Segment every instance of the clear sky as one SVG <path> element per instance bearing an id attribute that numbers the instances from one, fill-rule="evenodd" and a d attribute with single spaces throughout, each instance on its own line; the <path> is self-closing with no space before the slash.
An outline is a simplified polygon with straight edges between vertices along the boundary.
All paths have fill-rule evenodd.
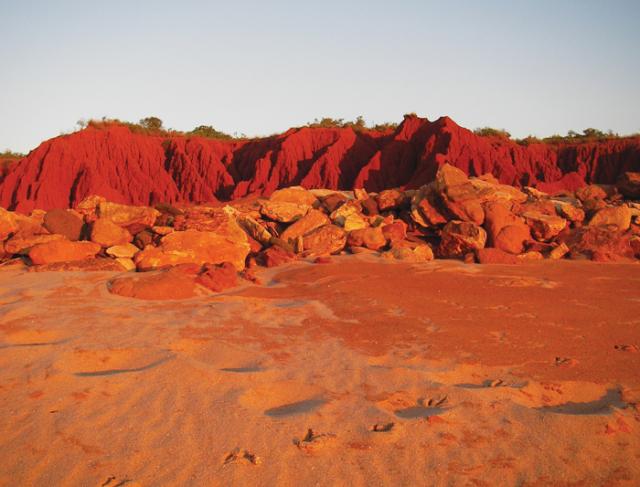
<path id="1" fill-rule="evenodd" d="M 545 135 L 592 127 L 626 133 L 640 131 L 640 1 L 543 0 L 477 1 L 259 1 L 25 0 L 0 0 L 0 148 L 27 152 L 44 139 L 75 129 L 76 120 L 106 116 L 132 121 L 151 115 L 159 116 L 169 128 L 188 130 L 205 123 L 227 132 L 266 135 L 325 116 L 350 119 L 362 114 L 368 122 L 400 121 L 404 113 L 415 112 L 432 120 L 446 114 L 465 127 L 492 126 L 509 130 L 514 136 Z"/>

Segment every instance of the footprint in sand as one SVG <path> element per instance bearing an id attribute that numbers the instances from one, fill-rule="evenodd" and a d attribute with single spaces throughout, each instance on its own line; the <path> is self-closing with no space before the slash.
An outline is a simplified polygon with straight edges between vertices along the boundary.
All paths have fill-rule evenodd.
<path id="1" fill-rule="evenodd" d="M 228 465 L 234 463 L 243 463 L 255 465 L 259 465 L 261 463 L 261 459 L 255 454 L 249 451 L 244 449 L 237 448 L 232 451 L 228 453 L 225 457 L 223 461 L 223 465 Z"/>
<path id="2" fill-rule="evenodd" d="M 377 423 L 373 425 L 370 429 L 371 432 L 388 432 L 392 430 L 394 428 L 395 424 L 394 422 L 391 422 L 387 423 Z"/>
<path id="3" fill-rule="evenodd" d="M 574 359 L 565 357 L 556 357 L 555 360 L 555 365 L 558 366 L 568 367 L 572 367 L 578 364 L 578 361 Z"/>
<path id="4" fill-rule="evenodd" d="M 316 433 L 309 427 L 305 436 L 301 439 L 294 438 L 293 442 L 299 449 L 304 451 L 307 453 L 312 453 L 326 446 L 334 440 L 337 435 L 330 433 Z"/>
<path id="5" fill-rule="evenodd" d="M 239 402 L 243 407 L 260 411 L 265 415 L 274 418 L 285 418 L 291 416 L 307 414 L 314 412 L 329 402 L 324 390 L 315 386 L 295 381 L 286 380 L 273 382 L 249 389 L 239 397 Z"/>
<path id="6" fill-rule="evenodd" d="M 65 337 L 62 333 L 49 330 L 38 330 L 16 327 L 16 329 L 5 331 L 5 336 L 0 341 L 0 349 L 7 348 L 19 348 L 42 347 L 58 345 L 66 343 L 73 339 L 72 337 Z"/>
<path id="7" fill-rule="evenodd" d="M 621 344 L 613 346 L 616 350 L 624 352 L 637 353 L 640 351 L 640 347 L 634 344 Z"/>
<path id="8" fill-rule="evenodd" d="M 109 476 L 99 487 L 142 487 L 139 483 L 129 479 L 119 479 L 115 476 Z"/>
<path id="9" fill-rule="evenodd" d="M 612 413 L 614 409 L 624 409 L 628 407 L 627 403 L 623 401 L 621 390 L 613 389 L 608 389 L 605 394 L 596 400 L 584 402 L 568 402 L 553 406 L 544 406 L 535 408 L 536 410 L 547 413 L 551 413 L 573 415 L 608 415 Z"/>
<path id="10" fill-rule="evenodd" d="M 405 419 L 411 419 L 428 418 L 432 416 L 436 416 L 441 414 L 450 408 L 443 407 L 447 401 L 447 396 L 436 398 L 431 398 L 427 399 L 423 398 L 419 398 L 414 406 L 395 410 L 394 413 L 399 417 Z"/>

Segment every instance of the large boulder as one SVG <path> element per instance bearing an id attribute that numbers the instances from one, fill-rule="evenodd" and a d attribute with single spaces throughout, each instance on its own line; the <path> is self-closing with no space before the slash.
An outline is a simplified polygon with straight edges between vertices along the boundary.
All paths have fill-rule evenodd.
<path id="1" fill-rule="evenodd" d="M 157 217 L 160 216 L 160 212 L 153 208 L 142 206 L 135 206 L 125 205 L 104 201 L 99 202 L 97 216 L 110 220 L 118 225 L 122 227 L 128 227 L 134 225 L 149 226 L 153 226 Z"/>
<path id="2" fill-rule="evenodd" d="M 331 223 L 327 215 L 323 211 L 312 209 L 304 216 L 289 226 L 280 236 L 284 241 L 291 242 L 295 241 L 298 237 L 302 237 L 316 229 Z"/>
<path id="3" fill-rule="evenodd" d="M 238 231 L 232 235 L 194 230 L 181 231 L 172 233 L 162 238 L 159 247 L 148 246 L 142 251 L 136 254 L 134 259 L 139 270 L 148 270 L 180 264 L 191 263 L 200 265 L 205 263 L 214 264 L 229 262 L 239 271 L 245 269 L 245 260 L 250 251 L 250 247 L 246 235 L 243 230 L 238 227 Z"/>
<path id="4" fill-rule="evenodd" d="M 388 241 L 392 243 L 399 242 L 405 239 L 407 235 L 407 225 L 402 220 L 398 220 L 387 224 L 383 224 L 381 228 L 384 238 Z"/>
<path id="5" fill-rule="evenodd" d="M 101 217 L 97 219 L 93 222 L 90 237 L 91 241 L 96 243 L 105 248 L 126 244 L 132 241 L 133 237 L 128 231 L 109 219 Z"/>
<path id="6" fill-rule="evenodd" d="M 305 254 L 312 256 L 335 254 L 343 250 L 346 244 L 346 233 L 341 227 L 331 224 L 316 229 L 303 237 L 303 247 Z"/>
<path id="7" fill-rule="evenodd" d="M 147 300 L 163 300 L 184 299 L 196 296 L 198 287 L 196 282 L 195 275 L 199 270 L 197 267 L 192 268 L 190 267 L 184 268 L 178 267 L 159 271 L 117 278 L 112 280 L 108 285 L 108 290 L 113 294 L 128 297 Z"/>
<path id="8" fill-rule="evenodd" d="M 454 220 L 447 223 L 442 230 L 441 235 L 441 242 L 438 250 L 440 255 L 444 257 L 461 257 L 468 253 L 485 247 L 487 236 L 486 231 L 478 225 L 472 222 Z"/>
<path id="9" fill-rule="evenodd" d="M 636 200 L 640 198 L 640 172 L 624 172 L 620 177 L 617 182 L 617 188 L 620 193 L 627 198 Z"/>
<path id="10" fill-rule="evenodd" d="M 54 209 L 47 212 L 44 216 L 43 225 L 50 233 L 63 235 L 63 236 L 72 241 L 80 240 L 84 224 L 83 219 L 73 212 L 69 210 L 61 209 Z"/>
<path id="11" fill-rule="evenodd" d="M 5 243 L 5 252 L 8 254 L 18 254 L 27 255 L 31 248 L 37 245 L 62 240 L 66 240 L 64 236 L 57 234 L 40 234 L 30 235 L 32 234 L 24 235 L 19 233 L 14 235 L 8 240 Z"/>
<path id="12" fill-rule="evenodd" d="M 571 253 L 571 257 L 576 257 L 585 256 L 594 260 L 601 261 L 614 261 L 634 258 L 635 253 L 631 243 L 632 235 L 618 230 L 614 227 L 606 226 L 586 226 L 572 230 L 563 240 L 569 248 Z"/>
<path id="13" fill-rule="evenodd" d="M 300 206 L 315 207 L 319 206 L 319 201 L 315 195 L 305 188 L 298 186 L 294 186 L 274 191 L 269 198 L 270 201 L 275 202 L 281 202 L 292 203 Z"/>
<path id="14" fill-rule="evenodd" d="M 575 192 L 576 197 L 583 203 L 592 200 L 602 200 L 607 197 L 607 193 L 602 187 L 598 185 L 592 184 L 593 185 L 588 185 L 578 189 Z"/>
<path id="15" fill-rule="evenodd" d="M 88 259 L 95 257 L 100 250 L 100 246 L 92 242 L 82 241 L 78 242 L 74 242 L 65 239 L 61 240 L 56 240 L 45 243 L 38 244 L 30 249 L 28 255 L 33 264 L 37 265 L 54 263 L 76 261 Z"/>
<path id="16" fill-rule="evenodd" d="M 482 224 L 484 220 L 484 211 L 482 207 L 483 200 L 476 190 L 471 182 L 464 172 L 457 168 L 448 164 L 445 164 L 438 169 L 435 181 L 435 189 L 439 194 L 441 202 L 447 213 L 452 217 L 462 221 L 472 222 L 478 225 Z"/>
<path id="17" fill-rule="evenodd" d="M 529 227 L 525 223 L 523 219 L 512 213 L 508 207 L 503 203 L 497 201 L 484 204 L 485 216 L 484 228 L 487 230 L 488 238 L 488 245 L 512 254 L 518 254 L 522 252 L 525 244 L 531 237 Z"/>
<path id="18" fill-rule="evenodd" d="M 130 243 L 123 244 L 112 246 L 106 249 L 106 254 L 112 257 L 117 258 L 126 258 L 131 259 L 141 250 L 134 245 Z"/>
<path id="19" fill-rule="evenodd" d="M 437 202 L 438 197 L 433 184 L 422 186 L 412 197 L 411 200 L 411 209 L 410 214 L 413 221 L 420 226 L 425 228 L 446 223 L 447 219 L 439 208 Z"/>
<path id="20" fill-rule="evenodd" d="M 416 263 L 420 263 L 432 261 L 434 257 L 433 251 L 429 245 L 425 243 L 411 242 L 405 241 L 393 246 L 388 252 L 386 252 L 382 255 L 386 258 L 391 258 L 407 262 Z"/>
<path id="21" fill-rule="evenodd" d="M 408 205 L 409 199 L 404 192 L 398 189 L 389 189 L 381 191 L 378 195 L 376 199 L 379 211 L 384 212 L 392 210 L 396 210 Z"/>
<path id="22" fill-rule="evenodd" d="M 336 225 L 343 227 L 346 232 L 362 228 L 369 226 L 368 221 L 362 213 L 362 207 L 360 201 L 356 200 L 350 200 L 336 209 L 330 215 L 331 221 Z"/>
<path id="23" fill-rule="evenodd" d="M 196 282 L 210 290 L 216 292 L 220 292 L 226 289 L 234 287 L 238 285 L 238 275 L 234 266 L 228 262 L 223 262 L 225 263 L 215 265 L 209 264 L 205 264 L 196 279 Z"/>
<path id="24" fill-rule="evenodd" d="M 611 225 L 616 226 L 618 230 L 625 231 L 630 227 L 631 221 L 631 211 L 629 207 L 625 205 L 604 208 L 597 211 L 589 222 L 589 226 L 596 226 Z"/>
<path id="25" fill-rule="evenodd" d="M 499 249 L 497 248 L 482 248 L 477 250 L 476 251 L 476 259 L 481 264 L 506 264 L 511 265 L 519 263 L 520 261 L 517 256 Z"/>

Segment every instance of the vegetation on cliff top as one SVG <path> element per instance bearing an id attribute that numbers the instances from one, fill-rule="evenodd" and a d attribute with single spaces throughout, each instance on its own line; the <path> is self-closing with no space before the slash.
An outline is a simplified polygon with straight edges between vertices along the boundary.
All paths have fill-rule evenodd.
<path id="1" fill-rule="evenodd" d="M 535 137 L 530 135 L 524 138 L 516 139 L 511 139 L 511 134 L 504 129 L 498 129 L 490 127 L 480 127 L 473 131 L 476 135 L 486 137 L 496 137 L 511 140 L 521 145 L 527 146 L 531 144 L 558 144 L 583 143 L 604 141 L 614 139 L 620 139 L 639 136 L 640 134 L 621 135 L 610 130 L 605 132 L 601 130 L 593 128 L 585 128 L 581 134 L 570 129 L 565 136 L 557 134 L 542 138 Z"/>

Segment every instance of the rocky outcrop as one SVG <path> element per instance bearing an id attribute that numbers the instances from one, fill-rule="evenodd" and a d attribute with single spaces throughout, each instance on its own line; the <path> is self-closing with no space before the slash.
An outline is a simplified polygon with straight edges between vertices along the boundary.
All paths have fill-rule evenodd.
<path id="1" fill-rule="evenodd" d="M 250 195 L 269 195 L 280 188 L 297 185 L 307 188 L 350 189 L 363 188 L 372 193 L 395 187 L 418 188 L 434 180 L 437 170 L 447 163 L 472 176 L 490 174 L 501 183 L 518 186 L 532 186 L 549 193 L 564 189 L 573 190 L 588 183 L 614 184 L 619 178 L 627 194 L 636 194 L 637 180 L 623 177 L 626 172 L 640 171 L 640 138 L 622 138 L 590 143 L 520 145 L 508 139 L 478 136 L 445 117 L 432 122 L 415 116 L 407 116 L 394 132 L 355 131 L 351 128 L 295 128 L 276 136 L 250 140 L 221 140 L 181 136 L 155 136 L 133 133 L 126 126 L 113 124 L 103 128 L 89 127 L 79 132 L 45 141 L 25 158 L 11 164 L 0 176 L 0 206 L 26 213 L 35 208 L 47 209 L 75 207 L 88 195 L 98 195 L 111 202 L 140 206 L 179 202 L 195 204 L 240 198 Z M 375 202 L 382 212 L 404 204 L 399 193 L 380 193 Z M 459 210 L 465 194 L 452 193 L 451 211 Z M 273 202 L 297 203 L 284 199 Z"/>

